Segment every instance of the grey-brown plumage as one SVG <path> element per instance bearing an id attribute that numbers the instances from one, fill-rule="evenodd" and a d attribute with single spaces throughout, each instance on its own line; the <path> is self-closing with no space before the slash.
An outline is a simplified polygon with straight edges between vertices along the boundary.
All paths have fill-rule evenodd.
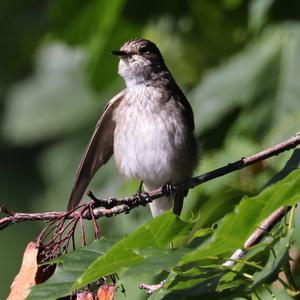
<path id="1" fill-rule="evenodd" d="M 113 138 L 115 126 L 115 123 L 112 117 L 112 113 L 122 100 L 125 94 L 125 90 L 123 90 L 108 102 L 103 114 L 97 123 L 95 130 L 89 143 L 87 149 L 82 158 L 79 167 L 77 171 L 76 177 L 74 185 L 69 201 L 68 206 L 68 210 L 72 209 L 78 205 L 90 181 L 95 174 L 98 169 L 109 160 L 113 153 Z"/>
<path id="2" fill-rule="evenodd" d="M 137 39 L 126 42 L 118 51 L 112 53 L 120 57 L 119 73 L 125 80 L 126 88 L 112 99 L 108 104 L 96 127 L 95 131 L 80 164 L 68 206 L 68 209 L 74 208 L 80 201 L 90 181 L 98 169 L 107 162 L 113 153 L 119 171 L 128 178 L 137 178 L 144 181 L 145 190 L 151 190 L 159 187 L 164 184 L 169 183 L 175 184 L 189 178 L 192 174 L 193 170 L 197 163 L 197 143 L 193 134 L 194 128 L 193 112 L 186 98 L 174 80 L 166 66 L 159 50 L 154 43 L 144 39 Z M 172 201 L 164 197 L 151 203 L 150 206 L 153 216 L 157 215 L 172 207 Z M 178 215 L 180 214 L 185 193 L 179 193 L 174 196 L 174 202 L 173 211 Z"/>

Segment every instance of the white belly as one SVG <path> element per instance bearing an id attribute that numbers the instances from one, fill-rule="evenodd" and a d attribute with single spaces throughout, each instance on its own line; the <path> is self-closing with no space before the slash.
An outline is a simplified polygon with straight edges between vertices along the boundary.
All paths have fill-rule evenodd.
<path id="1" fill-rule="evenodd" d="M 170 116 L 170 111 L 164 106 L 159 105 L 159 98 L 161 95 L 153 88 L 135 88 L 133 93 L 120 106 L 115 116 L 117 123 L 114 136 L 114 152 L 116 163 L 121 173 L 130 178 L 137 178 L 144 181 L 150 188 L 155 188 L 167 182 L 173 182 L 182 177 L 178 172 L 180 161 L 180 155 L 184 148 L 185 141 L 182 137 L 185 129 L 182 123 L 175 121 L 176 113 Z"/>

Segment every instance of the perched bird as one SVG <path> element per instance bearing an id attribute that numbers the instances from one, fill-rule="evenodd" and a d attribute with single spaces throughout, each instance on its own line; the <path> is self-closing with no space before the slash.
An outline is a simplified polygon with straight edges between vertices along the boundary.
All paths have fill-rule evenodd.
<path id="1" fill-rule="evenodd" d="M 108 161 L 113 153 L 118 170 L 127 178 L 136 178 L 143 181 L 145 191 L 150 191 L 168 183 L 175 184 L 188 179 L 191 175 L 198 161 L 198 155 L 197 142 L 193 133 L 194 129 L 194 121 L 191 106 L 171 75 L 157 46 L 151 41 L 144 39 L 135 39 L 127 42 L 119 50 L 111 52 L 120 58 L 118 72 L 125 81 L 127 87 L 109 101 L 97 124 L 86 151 L 81 160 L 72 192 L 69 200 L 68 209 L 72 209 L 78 205 L 90 181 L 98 169 Z M 183 199 L 187 192 L 175 193 L 171 198 L 163 197 L 150 203 L 152 215 L 156 216 L 173 207 L 174 214 L 180 215 L 183 203 Z"/>

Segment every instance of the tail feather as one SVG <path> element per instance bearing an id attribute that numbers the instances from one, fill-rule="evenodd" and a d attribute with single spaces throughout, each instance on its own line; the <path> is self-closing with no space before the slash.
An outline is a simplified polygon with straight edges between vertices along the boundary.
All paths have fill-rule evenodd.
<path id="1" fill-rule="evenodd" d="M 186 195 L 187 195 L 187 191 L 182 191 L 184 192 L 179 192 L 175 194 L 174 198 L 173 213 L 178 216 L 180 216 L 183 206 L 183 200 Z"/>

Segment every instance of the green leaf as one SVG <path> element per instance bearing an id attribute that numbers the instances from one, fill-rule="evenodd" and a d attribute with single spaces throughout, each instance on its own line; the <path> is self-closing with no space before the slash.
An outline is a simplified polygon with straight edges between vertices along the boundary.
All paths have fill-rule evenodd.
<path id="1" fill-rule="evenodd" d="M 91 101 L 94 97 L 93 93 L 88 89 L 87 83 L 82 74 L 82 64 L 84 59 L 84 55 L 82 51 L 78 49 L 71 49 L 60 43 L 49 43 L 44 45 L 40 49 L 37 56 L 36 67 L 34 74 L 22 82 L 14 86 L 8 95 L 7 108 L 2 130 L 6 138 L 16 144 L 21 145 L 31 145 L 55 139 L 62 135 L 69 133 L 85 126 L 86 120 L 90 119 L 101 106 L 95 102 Z"/>
<path id="2" fill-rule="evenodd" d="M 173 267 L 178 261 L 181 258 L 190 250 L 188 249 L 165 250 L 161 250 L 154 248 L 150 248 L 143 250 L 136 250 L 137 253 L 143 257 L 143 261 L 136 265 L 131 266 L 126 272 L 125 276 L 136 276 L 144 274 L 150 274 L 155 275 L 165 269 L 169 269 Z"/>
<path id="3" fill-rule="evenodd" d="M 266 132 L 270 134 L 268 142 L 272 144 L 280 140 L 285 133 L 285 137 L 295 133 L 295 128 L 300 128 L 299 113 L 300 88 L 298 81 L 300 74 L 300 60 L 298 54 L 300 50 L 300 25 L 296 23 L 289 23 L 268 28 L 260 37 L 252 42 L 242 51 L 218 68 L 209 72 L 191 93 L 190 97 L 194 105 L 196 132 L 201 133 L 218 125 L 230 113 L 239 108 L 243 108 L 243 127 L 245 132 L 254 131 L 256 136 Z"/>
<path id="4" fill-rule="evenodd" d="M 291 156 L 288 160 L 283 168 L 266 184 L 268 185 L 273 184 L 281 180 L 287 176 L 293 171 L 300 168 L 300 148 L 294 150 Z"/>
<path id="5" fill-rule="evenodd" d="M 258 0 L 254 0 L 250 2 L 249 15 L 249 27 L 254 30 L 256 31 L 260 29 L 264 24 L 267 20 L 267 14 L 272 6 L 274 2 L 274 0 L 263 0 L 265 1 Z"/>
<path id="6" fill-rule="evenodd" d="M 214 231 L 214 229 L 212 228 L 201 228 L 197 230 L 196 230 L 191 237 L 191 240 L 197 238 L 204 237 L 204 236 L 212 234 Z"/>
<path id="7" fill-rule="evenodd" d="M 206 284 L 210 282 L 214 282 L 214 284 L 209 284 L 206 289 L 210 291 L 215 288 L 217 283 L 216 280 L 220 278 L 225 272 L 225 268 L 221 266 L 215 265 L 209 266 L 193 267 L 186 271 L 177 271 L 175 276 L 171 280 L 167 280 L 166 287 L 170 290 L 181 290 L 191 288 L 197 285 L 202 288 L 202 284 Z"/>
<path id="8" fill-rule="evenodd" d="M 82 44 L 89 43 L 89 41 L 97 36 L 100 41 L 103 36 L 107 39 L 112 28 L 117 21 L 124 4 L 126 0 L 116 0 L 112 1 L 106 0 L 101 1 L 83 2 L 78 2 L 75 6 L 73 1 L 54 1 L 50 7 L 50 14 L 52 29 L 59 37 L 71 44 Z"/>
<path id="9" fill-rule="evenodd" d="M 274 72 L 274 63 L 276 63 L 280 54 L 281 36 L 280 31 L 272 30 L 268 30 L 260 39 L 255 41 L 242 51 L 220 67 L 207 73 L 207 74 L 200 83 L 190 94 L 190 98 L 194 104 L 194 113 L 197 117 L 195 121 L 197 132 L 202 132 L 211 126 L 215 125 L 231 111 L 236 108 L 248 105 L 260 94 L 265 93 L 269 86 L 276 86 L 276 80 Z M 260 84 L 262 77 L 265 83 L 264 86 Z M 266 78 L 265 74 L 269 74 Z"/>
<path id="10" fill-rule="evenodd" d="M 245 197 L 236 208 L 235 212 L 230 214 L 225 217 L 220 226 L 216 231 L 215 235 L 207 241 L 207 242 L 185 256 L 180 263 L 181 265 L 206 258 L 230 255 L 233 250 L 242 248 L 244 242 L 263 220 L 278 208 L 285 205 L 291 205 L 300 201 L 300 170 L 294 170 L 291 174 L 281 181 L 267 188 L 258 195 L 251 198 Z"/>
<path id="11" fill-rule="evenodd" d="M 96 240 L 90 245 L 79 249 L 57 259 L 58 266 L 54 274 L 48 281 L 33 288 L 29 299 L 55 299 L 72 293 L 78 288 L 95 281 L 103 276 L 109 275 L 116 272 L 128 270 L 126 277 L 144 273 L 156 274 L 166 268 L 170 268 L 175 265 L 180 258 L 187 253 L 188 249 L 169 250 L 170 244 L 175 238 L 181 238 L 190 232 L 192 224 L 188 223 L 182 221 L 171 212 L 167 213 L 158 217 L 139 227 L 135 231 L 116 243 L 105 239 Z"/>
<path id="12" fill-rule="evenodd" d="M 276 300 L 274 299 L 283 300 L 293 300 L 298 299 L 295 297 L 291 297 L 293 296 L 289 295 L 290 291 L 276 287 L 277 286 L 270 285 L 268 286 L 264 285 L 262 286 L 252 294 L 252 300 Z"/>
<path id="13" fill-rule="evenodd" d="M 211 266 L 194 267 L 187 271 L 173 270 L 166 279 L 163 286 L 162 290 L 157 295 L 154 299 L 160 299 L 159 296 L 164 295 L 166 291 L 170 291 L 166 299 L 182 299 L 182 297 L 190 296 L 195 295 L 193 296 L 205 295 L 205 299 L 211 299 L 210 297 L 211 295 L 214 300 L 213 296 L 219 280 L 220 278 L 226 271 L 224 267 L 216 265 L 209 265 Z"/>
<path id="14" fill-rule="evenodd" d="M 230 271 L 225 274 L 225 275 L 221 277 L 218 283 L 217 289 L 215 290 L 220 292 L 227 289 L 237 288 L 241 285 L 245 285 L 246 280 L 244 278 L 242 279 L 237 272 L 232 272 Z"/>
<path id="15" fill-rule="evenodd" d="M 150 249 L 150 257 L 155 253 L 151 249 L 152 248 L 157 248 L 161 250 L 166 250 L 174 239 L 187 235 L 191 229 L 192 225 L 191 223 L 187 223 L 182 221 L 171 212 L 168 212 L 151 220 L 146 224 L 139 227 L 137 230 L 121 240 L 114 245 L 101 257 L 100 257 L 88 267 L 84 273 L 79 277 L 74 286 L 75 288 L 79 288 L 104 276 L 127 269 L 129 267 L 142 263 L 148 256 L 141 250 Z"/>
<path id="16" fill-rule="evenodd" d="M 30 294 L 26 299 L 31 300 L 36 300 L 40 299 L 49 300 L 54 300 L 61 297 L 71 294 L 73 290 L 72 287 L 75 281 L 93 261 L 103 254 L 112 246 L 114 242 L 103 238 L 101 240 L 95 241 L 89 245 L 78 249 L 63 256 L 56 260 L 58 264 L 54 273 L 51 278 L 44 283 L 33 287 Z"/>
<path id="17" fill-rule="evenodd" d="M 275 245 L 270 252 L 268 260 L 262 271 L 256 272 L 253 276 L 253 282 L 252 286 L 254 290 L 258 286 L 275 278 L 283 265 L 288 261 L 289 257 L 288 251 L 291 244 L 291 238 L 293 233 L 292 229 L 286 236 L 281 238 Z"/>
<path id="18" fill-rule="evenodd" d="M 133 37 L 135 33 L 139 32 L 139 28 L 131 24 L 121 16 L 126 0 L 103 0 L 99 1 L 86 1 L 75 4 L 71 1 L 55 1 L 51 7 L 50 12 L 50 17 L 52 20 L 52 30 L 56 35 L 72 45 L 84 48 L 87 55 L 86 63 L 88 76 L 94 88 L 101 89 L 106 88 L 110 83 L 116 79 L 116 71 L 115 66 L 118 61 L 110 55 L 110 51 L 115 47 L 115 44 Z M 119 43 L 116 47 L 120 47 Z"/>
<path id="19" fill-rule="evenodd" d="M 217 222 L 225 215 L 233 210 L 235 206 L 239 201 L 241 199 L 242 195 L 241 191 L 230 189 L 225 190 L 217 190 L 219 192 L 210 197 L 200 209 L 200 216 L 195 224 L 195 228 L 202 228 L 208 226 L 212 226 L 216 222 Z M 204 229 L 208 231 L 208 228 Z"/>

